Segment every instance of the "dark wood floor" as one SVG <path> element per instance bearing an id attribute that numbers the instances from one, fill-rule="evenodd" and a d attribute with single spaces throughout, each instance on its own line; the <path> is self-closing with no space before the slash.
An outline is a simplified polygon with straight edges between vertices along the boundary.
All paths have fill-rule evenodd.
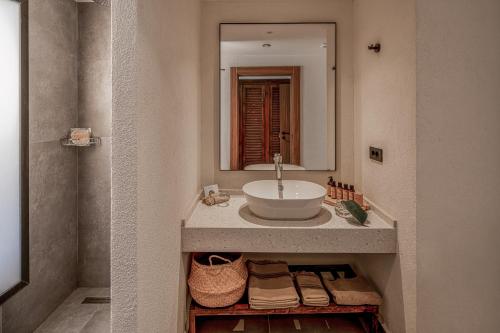
<path id="1" fill-rule="evenodd" d="M 337 316 L 308 316 L 302 315 L 300 316 L 257 316 L 235 317 L 222 317 L 200 318 L 197 322 L 197 333 L 230 333 L 234 332 L 257 333 L 288 333 L 292 332 L 301 333 L 365 333 L 358 316 L 351 316 L 347 315 Z"/>

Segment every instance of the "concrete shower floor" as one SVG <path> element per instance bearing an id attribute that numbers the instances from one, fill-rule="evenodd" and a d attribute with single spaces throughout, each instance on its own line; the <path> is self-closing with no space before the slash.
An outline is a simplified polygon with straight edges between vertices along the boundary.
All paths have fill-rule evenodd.
<path id="1" fill-rule="evenodd" d="M 38 327 L 35 333 L 110 333 L 110 304 L 81 304 L 86 297 L 110 297 L 110 292 L 109 288 L 78 288 Z"/>

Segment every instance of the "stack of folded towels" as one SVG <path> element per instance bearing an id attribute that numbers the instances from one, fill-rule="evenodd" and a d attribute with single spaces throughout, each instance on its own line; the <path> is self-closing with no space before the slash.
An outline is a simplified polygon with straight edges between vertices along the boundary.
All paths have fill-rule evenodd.
<path id="1" fill-rule="evenodd" d="M 299 306 L 299 297 L 295 288 L 291 274 L 288 269 L 287 263 L 278 261 L 248 261 L 249 280 L 248 287 L 248 296 L 250 308 L 255 309 L 270 309 L 293 308 Z"/>
<path id="2" fill-rule="evenodd" d="M 311 272 L 296 272 L 295 275 L 297 283 L 298 288 L 300 293 L 303 304 L 309 306 L 315 306 L 319 307 L 324 306 L 328 306 L 330 301 L 329 297 L 327 293 L 324 289 L 322 283 L 320 279 L 315 273 Z"/>
<path id="3" fill-rule="evenodd" d="M 341 305 L 382 305 L 382 298 L 375 290 L 371 284 L 364 278 L 360 276 L 353 278 L 345 278 L 342 276 L 337 279 L 329 272 L 320 272 L 325 286 L 332 296 L 336 304 Z"/>

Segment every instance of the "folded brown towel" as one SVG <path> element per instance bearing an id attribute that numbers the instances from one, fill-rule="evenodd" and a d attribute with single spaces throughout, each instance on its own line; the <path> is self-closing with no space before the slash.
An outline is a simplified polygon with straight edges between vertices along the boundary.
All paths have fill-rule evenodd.
<path id="1" fill-rule="evenodd" d="M 327 293 L 324 289 L 320 279 L 315 273 L 309 272 L 300 272 L 295 274 L 298 287 L 301 295 L 302 303 L 309 306 L 328 306 L 330 301 L 329 297 Z"/>
<path id="2" fill-rule="evenodd" d="M 373 287 L 365 278 L 359 276 L 351 279 L 342 279 L 332 280 L 323 278 L 324 285 L 330 293 L 331 293 L 336 304 L 343 305 L 382 305 L 382 297 L 377 293 Z"/>
<path id="3" fill-rule="evenodd" d="M 249 279 L 248 296 L 251 309 L 268 309 L 298 307 L 299 303 L 299 298 L 294 286 L 292 278 L 288 270 L 287 264 L 282 262 L 255 262 L 249 261 L 248 266 L 250 275 Z"/>
<path id="4" fill-rule="evenodd" d="M 249 273 L 256 275 L 267 275 L 265 276 L 274 275 L 283 275 L 289 274 L 288 265 L 286 262 L 280 261 L 251 261 L 247 261 Z"/>

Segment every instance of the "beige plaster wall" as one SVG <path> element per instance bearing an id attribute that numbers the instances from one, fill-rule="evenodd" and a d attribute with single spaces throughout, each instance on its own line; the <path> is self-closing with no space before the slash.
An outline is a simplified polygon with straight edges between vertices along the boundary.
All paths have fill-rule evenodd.
<path id="1" fill-rule="evenodd" d="M 180 278 L 181 267 L 180 238 L 181 221 L 200 188 L 200 77 L 199 57 L 200 7 L 198 0 L 142 1 L 128 0 L 113 2 L 113 76 L 114 103 L 113 108 L 113 192 L 112 291 L 113 295 L 112 316 L 113 332 L 183 332 L 183 312 L 177 309 L 186 297 L 182 292 L 185 283 Z M 127 267 L 117 267 L 122 263 Z"/>
<path id="2" fill-rule="evenodd" d="M 239 188 L 246 182 L 257 179 L 271 179 L 275 177 L 274 172 L 270 171 L 219 171 L 219 122 L 218 47 L 218 24 L 225 22 L 299 22 L 332 21 L 337 22 L 338 51 L 337 56 L 337 131 L 336 135 L 337 165 L 336 172 L 313 171 L 299 172 L 301 171 L 288 172 L 290 177 L 318 182 L 320 184 L 326 184 L 328 175 L 333 175 L 338 179 L 351 184 L 354 180 L 353 127 L 353 85 L 352 62 L 352 0 L 275 0 L 271 1 L 261 0 L 216 0 L 212 1 L 202 1 L 202 41 L 201 45 L 202 91 L 202 139 L 203 143 L 202 158 L 203 163 L 202 178 L 202 184 L 218 183 L 221 188 Z"/>
<path id="3" fill-rule="evenodd" d="M 157 0 L 138 3 L 138 52 L 141 63 L 139 67 L 139 94 L 138 109 L 141 115 L 138 119 L 138 235 L 139 313 L 139 332 L 174 332 L 183 319 L 178 316 L 178 298 L 186 295 L 179 295 L 181 263 L 180 244 L 181 221 L 200 188 L 200 118 L 199 81 L 200 73 L 199 60 L 200 6 L 198 0 Z"/>
<path id="4" fill-rule="evenodd" d="M 415 202 L 416 184 L 416 139 L 415 135 L 416 117 L 416 87 L 415 4 L 414 0 L 354 0 L 354 53 L 355 164 L 356 170 L 355 177 L 356 185 L 373 201 L 385 210 L 398 221 L 399 254 L 395 256 L 389 255 L 370 255 L 360 256 L 360 265 L 386 297 L 383 313 L 385 319 L 392 332 L 416 332 L 416 260 L 415 256 L 416 222 Z M 384 160 L 382 164 L 369 160 L 368 149 L 370 145 L 384 149 Z M 377 54 L 367 50 L 367 44 L 376 42 L 382 43 L 382 51 Z"/>
<path id="5" fill-rule="evenodd" d="M 417 0 L 417 250 L 418 332 L 432 333 L 443 332 L 499 332 L 498 307 L 500 300 L 500 267 L 499 263 L 500 221 L 497 207 L 500 200 L 500 3 L 496 0 L 463 1 L 441 0 Z"/>

